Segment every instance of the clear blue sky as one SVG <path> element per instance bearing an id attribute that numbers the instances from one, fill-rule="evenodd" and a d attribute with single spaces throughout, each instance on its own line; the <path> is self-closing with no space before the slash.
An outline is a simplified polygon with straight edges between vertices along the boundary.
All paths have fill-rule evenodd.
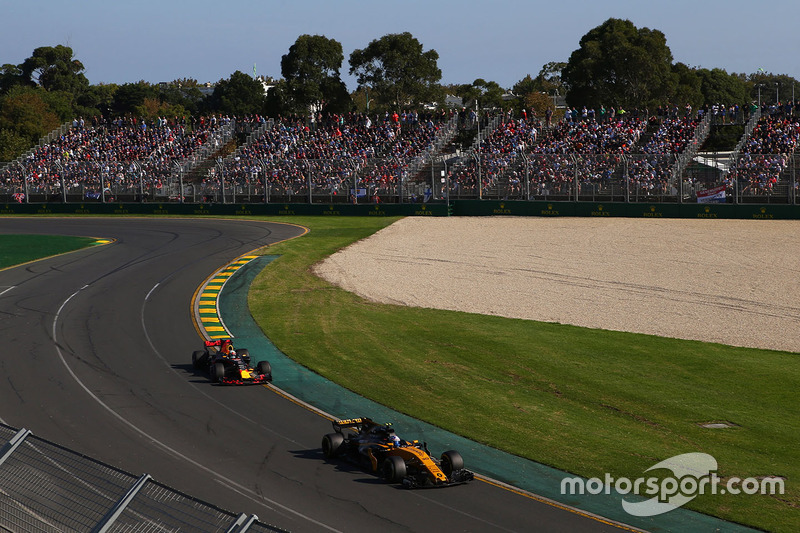
<path id="1" fill-rule="evenodd" d="M 39 46 L 69 45 L 85 67 L 85 73 L 91 84 L 169 81 L 180 78 L 193 78 L 202 83 L 229 77 L 236 70 L 251 74 L 255 62 L 258 74 L 280 78 L 280 60 L 300 34 L 318 34 L 342 42 L 345 58 L 341 72 L 351 91 L 356 86 L 353 78 L 347 75 L 349 53 L 384 35 L 408 31 L 421 42 L 425 50 L 436 49 L 444 83 L 471 83 L 476 77 L 496 82 L 508 89 L 528 74 L 536 75 L 545 62 L 567 60 L 585 33 L 612 17 L 630 19 L 636 26 L 662 30 L 675 60 L 693 66 L 753 74 L 758 68 L 800 79 L 800 0 L 765 0 L 760 2 L 735 0 L 553 0 L 549 1 L 497 0 L 493 2 L 397 0 L 393 1 L 251 0 L 0 0 L 3 30 L 0 34 L 0 63 L 20 64 Z"/>

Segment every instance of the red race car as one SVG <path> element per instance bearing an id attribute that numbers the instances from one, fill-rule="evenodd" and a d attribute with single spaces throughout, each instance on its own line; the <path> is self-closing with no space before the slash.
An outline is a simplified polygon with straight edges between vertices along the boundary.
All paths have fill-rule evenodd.
<path id="1" fill-rule="evenodd" d="M 208 372 L 213 382 L 221 384 L 261 384 L 272 381 L 271 367 L 268 361 L 259 361 L 254 369 L 251 365 L 251 358 L 248 349 L 235 349 L 231 339 L 211 341 L 205 341 L 205 350 L 195 351 L 192 356 L 192 362 L 195 369 Z"/>

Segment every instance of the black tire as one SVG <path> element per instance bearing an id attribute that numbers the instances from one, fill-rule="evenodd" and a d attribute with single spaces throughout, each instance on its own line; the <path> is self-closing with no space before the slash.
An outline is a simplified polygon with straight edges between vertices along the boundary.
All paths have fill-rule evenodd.
<path id="1" fill-rule="evenodd" d="M 249 365 L 250 361 L 250 355 L 248 349 L 237 349 L 236 352 L 237 354 L 245 363 Z"/>
<path id="2" fill-rule="evenodd" d="M 267 376 L 267 379 L 271 381 L 272 379 L 271 364 L 267 361 L 260 361 L 257 365 L 257 373 Z"/>
<path id="3" fill-rule="evenodd" d="M 395 483 L 400 482 L 407 476 L 407 470 L 405 462 L 401 457 L 395 455 L 391 455 L 386 457 L 382 465 L 382 474 L 385 480 L 390 483 Z"/>
<path id="4" fill-rule="evenodd" d="M 323 454 L 326 459 L 332 459 L 338 456 L 344 441 L 343 435 L 339 433 L 331 433 L 325 435 L 322 440 L 322 448 Z"/>
<path id="5" fill-rule="evenodd" d="M 441 468 L 445 475 L 449 477 L 452 475 L 453 471 L 464 469 L 464 461 L 460 453 L 454 450 L 450 450 L 443 453 L 441 457 Z"/>
<path id="6" fill-rule="evenodd" d="M 194 351 L 192 355 L 192 362 L 194 368 L 200 370 L 208 366 L 208 353 L 204 351 Z"/>
<path id="7" fill-rule="evenodd" d="M 226 369 L 224 363 L 218 362 L 211 366 L 211 378 L 213 382 L 221 382 L 225 375 Z"/>

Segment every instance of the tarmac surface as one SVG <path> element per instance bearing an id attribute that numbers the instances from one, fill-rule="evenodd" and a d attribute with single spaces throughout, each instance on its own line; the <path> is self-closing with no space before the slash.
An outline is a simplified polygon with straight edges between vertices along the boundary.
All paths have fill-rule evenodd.
<path id="1" fill-rule="evenodd" d="M 292 531 L 609 531 L 621 529 L 616 524 L 481 481 L 441 490 L 411 491 L 388 485 L 372 475 L 347 465 L 323 461 L 320 446 L 321 436 L 331 430 L 326 419 L 267 387 L 220 387 L 191 367 L 191 352 L 203 347 L 190 306 L 196 291 L 213 272 L 237 258 L 267 244 L 298 235 L 304 230 L 295 226 L 245 221 L 113 218 L 10 218 L 0 220 L 0 233 L 31 233 L 77 235 L 114 239 L 112 243 L 0 271 L 0 328 L 7 353 L 0 361 L 0 422 L 31 430 L 36 435 L 136 474 L 147 473 L 162 483 L 230 511 L 257 514 L 261 521 Z M 272 365 L 279 387 L 282 362 Z"/>

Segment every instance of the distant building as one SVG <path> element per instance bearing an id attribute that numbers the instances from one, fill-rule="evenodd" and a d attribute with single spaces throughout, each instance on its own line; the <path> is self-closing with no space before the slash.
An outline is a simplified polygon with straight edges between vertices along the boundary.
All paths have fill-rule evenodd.
<path id="1" fill-rule="evenodd" d="M 448 94 L 445 98 L 445 106 L 452 108 L 458 108 L 463 107 L 463 99 L 457 96 Z"/>
<path id="2" fill-rule="evenodd" d="M 212 94 L 216 85 L 209 82 L 206 82 L 206 83 L 199 86 L 199 90 L 203 96 L 208 96 Z"/>
<path id="3" fill-rule="evenodd" d="M 264 94 L 268 94 L 269 90 L 276 86 L 276 82 L 270 77 L 258 76 L 256 79 L 260 82 L 264 90 Z"/>

